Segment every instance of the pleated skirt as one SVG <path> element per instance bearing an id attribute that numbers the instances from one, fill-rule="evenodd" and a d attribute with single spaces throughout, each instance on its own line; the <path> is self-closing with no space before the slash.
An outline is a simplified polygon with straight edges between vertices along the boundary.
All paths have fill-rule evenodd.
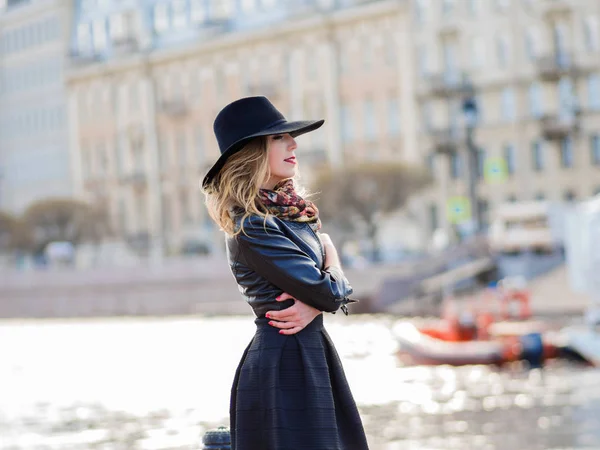
<path id="1" fill-rule="evenodd" d="M 261 318 L 255 320 L 257 327 L 256 333 L 243 355 L 236 372 L 231 394 L 230 413 L 230 423 L 232 450 L 369 450 L 360 417 L 335 347 L 323 326 L 323 315 L 319 316 L 298 334 L 288 336 L 279 334 L 279 329 L 270 326 L 267 319 Z"/>

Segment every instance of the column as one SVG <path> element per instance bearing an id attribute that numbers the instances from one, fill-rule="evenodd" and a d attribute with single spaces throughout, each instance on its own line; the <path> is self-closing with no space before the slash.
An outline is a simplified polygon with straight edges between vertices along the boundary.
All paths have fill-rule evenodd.
<path id="1" fill-rule="evenodd" d="M 325 104 L 327 139 L 326 143 L 327 147 L 326 151 L 330 163 L 333 168 L 339 167 L 343 164 L 343 159 L 341 137 L 340 112 L 340 104 L 339 81 L 340 74 L 339 65 L 338 45 L 332 33 L 330 33 L 323 46 L 322 59 L 322 65 L 325 69 L 325 90 L 324 94 Z"/>

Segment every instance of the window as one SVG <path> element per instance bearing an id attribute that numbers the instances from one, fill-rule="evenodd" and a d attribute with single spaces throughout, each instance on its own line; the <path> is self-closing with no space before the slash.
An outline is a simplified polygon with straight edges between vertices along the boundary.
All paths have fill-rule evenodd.
<path id="1" fill-rule="evenodd" d="M 434 231 L 439 228 L 438 213 L 438 208 L 436 204 L 432 203 L 429 207 L 429 218 L 430 228 L 433 232 Z"/>
<path id="2" fill-rule="evenodd" d="M 338 59 L 339 71 L 342 75 L 348 73 L 348 51 L 346 47 L 345 47 L 341 44 L 339 44 L 338 49 L 338 54 L 337 52 Z"/>
<path id="3" fill-rule="evenodd" d="M 456 179 L 461 177 L 462 175 L 463 168 L 462 167 L 462 156 L 456 153 L 452 153 L 451 157 L 450 158 L 450 174 L 452 179 Z"/>
<path id="4" fill-rule="evenodd" d="M 543 144 L 541 140 L 536 140 L 531 144 L 532 160 L 532 166 L 534 171 L 539 172 L 544 170 L 545 164 Z"/>
<path id="5" fill-rule="evenodd" d="M 165 194 L 161 194 L 162 212 L 162 227 L 164 232 L 170 232 L 172 228 L 172 217 L 173 219 L 172 210 L 172 203 L 170 200 L 169 195 Z"/>
<path id="6" fill-rule="evenodd" d="M 209 13 L 212 20 L 220 20 L 227 19 L 231 18 L 234 14 L 235 10 L 235 0 L 210 0 L 210 9 Z M 205 2 L 206 4 L 206 0 L 201 0 Z"/>
<path id="7" fill-rule="evenodd" d="M 391 95 L 387 100 L 387 104 L 388 114 L 387 113 L 388 121 L 388 131 L 390 136 L 399 136 L 401 128 L 399 108 L 399 103 L 398 99 L 395 95 Z"/>
<path id="8" fill-rule="evenodd" d="M 588 77 L 588 90 L 589 108 L 593 110 L 600 110 L 600 75 L 596 74 L 593 74 Z"/>
<path id="9" fill-rule="evenodd" d="M 185 225 L 190 225 L 193 221 L 191 210 L 189 203 L 189 197 L 186 191 L 182 190 L 179 194 L 180 207 L 181 217 L 181 222 Z"/>
<path id="10" fill-rule="evenodd" d="M 585 44 L 587 51 L 591 52 L 595 52 L 599 50 L 600 40 L 598 22 L 598 17 L 586 17 L 584 23 L 584 30 Z"/>
<path id="11" fill-rule="evenodd" d="M 428 8 L 429 4 L 428 6 L 429 1 L 427 0 L 417 0 L 415 3 L 415 7 L 414 11 L 415 17 L 416 22 L 420 24 L 424 23 L 426 19 L 426 12 Z"/>
<path id="12" fill-rule="evenodd" d="M 567 137 L 561 140 L 561 166 L 564 168 L 569 168 L 573 167 L 573 143 L 571 137 Z"/>
<path id="13" fill-rule="evenodd" d="M 526 31 L 525 37 L 525 53 L 528 59 L 533 62 L 537 59 L 537 55 L 538 51 L 537 46 L 537 34 L 535 29 L 531 28 Z"/>
<path id="14" fill-rule="evenodd" d="M 600 134 L 596 134 L 591 136 L 590 140 L 591 154 L 591 160 L 593 165 L 595 165 L 600 166 Z"/>
<path id="15" fill-rule="evenodd" d="M 372 66 L 373 58 L 373 48 L 372 43 L 368 37 L 364 37 L 364 41 L 363 41 L 361 46 L 362 50 L 362 60 L 363 70 L 367 71 L 371 70 Z"/>
<path id="16" fill-rule="evenodd" d="M 204 137 L 204 133 L 198 128 L 195 135 L 195 143 L 198 167 L 203 168 L 205 160 Z"/>
<path id="17" fill-rule="evenodd" d="M 455 42 L 450 42 L 446 41 L 448 42 L 444 42 L 442 49 L 443 53 L 443 57 L 445 76 L 451 79 L 456 78 L 458 72 L 457 51 L 457 47 Z"/>
<path id="18" fill-rule="evenodd" d="M 508 175 L 512 175 L 515 173 L 516 165 L 516 150 L 514 144 L 506 144 L 503 149 L 503 154 L 505 162 Z"/>
<path id="19" fill-rule="evenodd" d="M 515 120 L 516 110 L 514 90 L 509 87 L 502 89 L 501 102 L 502 111 L 501 115 L 503 120 L 507 122 L 511 122 Z"/>
<path id="20" fill-rule="evenodd" d="M 178 164 L 180 168 L 185 168 L 187 161 L 186 152 L 187 150 L 185 133 L 180 132 L 177 137 L 177 152 Z"/>
<path id="21" fill-rule="evenodd" d="M 93 42 L 93 46 L 96 51 L 101 51 L 105 49 L 107 45 L 106 24 L 105 20 L 97 20 L 92 24 Z"/>
<path id="22" fill-rule="evenodd" d="M 393 33 L 387 36 L 384 42 L 384 49 L 385 55 L 384 53 L 385 61 L 386 65 L 391 66 L 395 64 L 397 60 L 396 54 L 397 48 Z"/>
<path id="23" fill-rule="evenodd" d="M 507 10 L 510 5 L 510 0 L 495 0 L 495 5 L 497 10 L 502 11 L 503 11 Z"/>
<path id="24" fill-rule="evenodd" d="M 365 138 L 367 141 L 371 141 L 375 140 L 376 136 L 376 124 L 374 106 L 372 100 L 366 100 L 364 103 L 364 114 L 365 134 Z"/>
<path id="25" fill-rule="evenodd" d="M 529 92 L 529 104 L 530 114 L 532 117 L 539 118 L 543 115 L 543 100 L 542 96 L 543 92 L 541 84 L 537 82 L 535 82 L 530 85 Z"/>
<path id="26" fill-rule="evenodd" d="M 315 52 L 309 50 L 304 53 L 306 57 L 305 61 L 307 72 L 307 80 L 315 80 L 318 75 L 318 67 L 319 63 L 318 58 L 318 54 Z"/>
<path id="27" fill-rule="evenodd" d="M 573 83 L 571 79 L 564 77 L 558 83 L 559 114 L 561 118 L 565 119 L 571 119 L 574 113 L 574 109 L 576 106 L 576 99 L 574 95 Z"/>
<path id="28" fill-rule="evenodd" d="M 204 22 L 207 18 L 206 4 L 205 0 L 190 0 L 190 20 L 195 23 L 200 23 Z"/>
<path id="29" fill-rule="evenodd" d="M 476 16 L 481 12 L 482 0 L 468 0 L 468 7 L 469 11 L 472 16 Z"/>
<path id="30" fill-rule="evenodd" d="M 169 17 L 168 4 L 164 3 L 157 3 L 154 7 L 154 30 L 158 33 L 162 33 L 169 29 L 170 24 L 169 23 Z"/>
<path id="31" fill-rule="evenodd" d="M 172 24 L 173 28 L 178 29 L 185 28 L 187 25 L 187 13 L 186 0 L 172 0 Z"/>
<path id="32" fill-rule="evenodd" d="M 419 47 L 417 56 L 418 60 L 419 73 L 423 76 L 427 76 L 429 75 L 429 71 L 428 54 L 426 46 L 423 45 Z"/>
<path id="33" fill-rule="evenodd" d="M 116 40 L 123 39 L 127 34 L 125 26 L 125 22 L 123 14 L 117 13 L 112 16 L 109 20 L 109 28 L 110 36 L 112 40 Z"/>
<path id="34" fill-rule="evenodd" d="M 119 201 L 119 206 L 118 217 L 119 227 L 122 234 L 126 234 L 127 232 L 127 209 L 125 205 L 125 201 L 121 198 Z"/>
<path id="35" fill-rule="evenodd" d="M 544 201 L 546 197 L 544 193 L 542 192 L 537 192 L 534 198 L 537 201 Z"/>
<path id="36" fill-rule="evenodd" d="M 499 35 L 496 39 L 496 54 L 499 68 L 506 68 L 508 64 L 509 60 L 509 50 L 508 37 L 504 35 Z"/>
<path id="37" fill-rule="evenodd" d="M 488 200 L 479 198 L 477 199 L 478 217 L 481 221 L 481 225 L 484 229 L 489 227 L 489 204 Z"/>
<path id="38" fill-rule="evenodd" d="M 354 137 L 352 119 L 350 107 L 347 105 L 342 105 L 340 109 L 341 119 L 341 123 L 342 141 L 346 143 L 353 141 Z"/>
<path id="39" fill-rule="evenodd" d="M 239 5 L 240 3 L 240 8 L 242 13 L 252 13 L 256 12 L 257 7 L 256 2 L 256 0 L 240 0 Z"/>
<path id="40" fill-rule="evenodd" d="M 423 104 L 422 111 L 422 126 L 424 131 L 431 131 L 433 128 L 433 109 L 431 101 L 427 101 Z"/>
<path id="41" fill-rule="evenodd" d="M 140 105 L 139 104 L 139 85 L 134 80 L 129 86 L 129 103 L 128 108 L 131 110 L 138 110 Z"/>
<path id="42" fill-rule="evenodd" d="M 472 52 L 471 64 L 473 68 L 480 68 L 485 65 L 486 55 L 485 40 L 481 37 L 475 37 L 471 42 L 471 54 Z"/>
<path id="43" fill-rule="evenodd" d="M 435 176 L 436 164 L 436 154 L 434 153 L 429 153 L 431 154 L 427 155 L 425 163 L 428 171 L 431 176 Z"/>
<path id="44" fill-rule="evenodd" d="M 445 15 L 449 15 L 453 12 L 454 8 L 454 0 L 443 0 L 442 5 L 442 14 Z"/>

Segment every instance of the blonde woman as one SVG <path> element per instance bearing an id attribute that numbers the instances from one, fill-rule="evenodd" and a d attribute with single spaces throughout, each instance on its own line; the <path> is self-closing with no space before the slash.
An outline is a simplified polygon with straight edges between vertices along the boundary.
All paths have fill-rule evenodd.
<path id="1" fill-rule="evenodd" d="M 226 106 L 215 118 L 214 130 L 222 155 L 207 174 L 202 184 L 211 218 L 225 231 L 229 264 L 243 296 L 255 312 L 256 333 L 243 355 L 235 375 L 231 394 L 230 413 L 232 450 L 362 450 L 368 448 L 360 417 L 335 348 L 323 325 L 322 312 L 334 312 L 341 308 L 346 313 L 352 289 L 343 273 L 337 252 L 328 235 L 318 232 L 321 225 L 318 208 L 295 191 L 294 178 L 297 174 L 298 158 L 295 137 L 319 128 L 324 120 L 290 122 L 264 97 L 251 97 L 238 100 Z"/>

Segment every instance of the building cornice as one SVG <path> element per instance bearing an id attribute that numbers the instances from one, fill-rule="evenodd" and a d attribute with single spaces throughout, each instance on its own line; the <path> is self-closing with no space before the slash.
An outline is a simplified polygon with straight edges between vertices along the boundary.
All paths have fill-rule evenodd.
<path id="1" fill-rule="evenodd" d="M 188 42 L 176 47 L 160 48 L 128 54 L 127 58 L 120 58 L 78 66 L 76 63 L 71 66 L 66 76 L 68 83 L 78 82 L 90 78 L 94 78 L 101 74 L 109 75 L 140 68 L 147 64 L 154 66 L 167 63 L 172 61 L 210 54 L 221 51 L 235 50 L 241 47 L 267 42 L 271 43 L 278 40 L 286 40 L 303 33 L 321 30 L 328 32 L 332 28 L 342 27 L 352 23 L 379 16 L 384 17 L 401 13 L 408 3 L 404 0 L 382 0 L 358 5 L 341 10 L 318 13 L 306 17 L 292 18 L 275 26 L 266 26 L 259 29 L 237 30 L 219 35 L 206 41 Z"/>

